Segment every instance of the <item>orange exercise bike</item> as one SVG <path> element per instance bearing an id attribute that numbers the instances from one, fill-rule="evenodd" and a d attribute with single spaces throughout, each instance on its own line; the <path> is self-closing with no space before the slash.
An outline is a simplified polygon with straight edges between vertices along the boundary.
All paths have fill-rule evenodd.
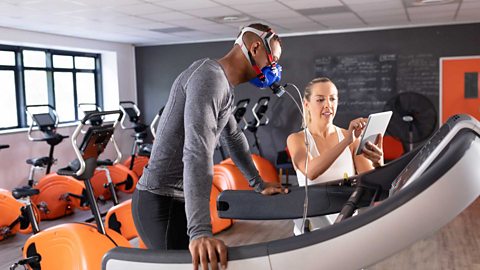
<path id="1" fill-rule="evenodd" d="M 13 193 L 4 189 L 0 189 L 0 213 L 2 213 L 0 216 L 0 241 L 14 235 L 18 232 L 26 234 L 30 233 L 33 229 L 34 233 L 36 228 L 38 228 L 38 223 L 40 219 L 40 215 L 38 209 L 30 201 L 29 197 L 32 195 L 38 194 L 38 190 L 34 190 L 28 186 L 26 187 L 15 189 Z M 30 226 L 30 219 L 34 220 L 37 225 L 36 227 Z M 0 149 L 9 148 L 9 145 L 0 145 Z"/>
<path id="2" fill-rule="evenodd" d="M 114 141 L 113 135 L 115 127 L 122 114 L 119 110 L 87 114 L 73 133 L 71 140 L 77 159 L 71 162 L 68 167 L 59 170 L 58 174 L 72 177 L 85 183 L 86 193 L 92 213 L 95 219 L 95 224 L 85 223 L 71 223 L 58 225 L 47 229 L 32 236 L 27 240 L 23 248 L 23 259 L 12 265 L 10 269 L 13 270 L 20 266 L 28 267 L 30 269 L 77 269 L 100 270 L 102 257 L 109 250 L 116 246 L 131 247 L 129 241 L 113 230 L 106 229 L 102 221 L 99 209 L 94 194 L 90 178 L 94 175 L 98 157 L 104 150 L 109 140 Z M 82 143 L 78 146 L 77 141 L 82 129 L 91 118 L 104 115 L 118 115 L 118 119 L 112 124 L 103 124 L 99 126 L 89 126 L 83 137 Z"/>
<path id="3" fill-rule="evenodd" d="M 39 190 L 27 186 L 16 188 L 11 192 L 0 188 L 0 210 L 2 214 L 0 217 L 0 241 L 15 235 L 18 231 L 23 234 L 36 233 L 39 231 L 40 213 L 37 207 L 31 202 L 30 197 L 39 193 Z"/>
<path id="4" fill-rule="evenodd" d="M 30 119 L 30 125 L 28 131 L 28 137 L 30 141 L 37 142 L 45 142 L 50 146 L 49 155 L 43 157 L 27 159 L 26 163 L 31 165 L 28 181 L 28 185 L 39 190 L 39 194 L 33 195 L 31 199 L 40 211 L 41 219 L 46 220 L 56 219 L 73 213 L 75 208 L 88 209 L 84 194 L 85 187 L 82 183 L 69 176 L 58 175 L 57 173 L 50 173 L 51 167 L 57 161 L 54 157 L 54 152 L 55 146 L 61 143 L 67 137 L 56 132 L 58 124 L 59 118 L 54 108 L 50 105 L 30 105 L 26 107 L 26 112 Z M 35 183 L 34 177 L 35 171 L 40 169 L 45 169 L 47 174 Z M 38 127 L 38 130 L 33 130 L 34 125 Z"/>

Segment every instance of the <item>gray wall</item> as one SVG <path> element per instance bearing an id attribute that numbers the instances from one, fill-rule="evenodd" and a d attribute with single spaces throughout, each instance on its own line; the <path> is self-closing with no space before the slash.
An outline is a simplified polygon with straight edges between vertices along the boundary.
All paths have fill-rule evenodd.
<path id="1" fill-rule="evenodd" d="M 480 24 L 467 24 L 462 25 L 371 31 L 336 34 L 315 35 L 283 38 L 283 53 L 279 63 L 283 66 L 282 82 L 290 82 L 296 84 L 303 93 L 303 89 L 310 80 L 315 77 L 315 59 L 321 56 L 330 56 L 360 54 L 430 54 L 434 57 L 480 55 Z M 146 121 L 150 122 L 161 107 L 166 103 L 171 85 L 178 74 L 195 60 L 206 57 L 215 58 L 220 58 L 232 47 L 233 41 L 190 44 L 141 47 L 136 47 L 136 59 L 138 102 Z M 256 89 L 248 84 L 244 84 L 237 87 L 235 91 L 237 100 L 244 98 L 250 98 L 252 102 L 265 95 L 271 96 L 270 108 L 267 114 L 271 121 L 269 125 L 259 129 L 258 133 L 261 145 L 265 155 L 270 161 L 275 161 L 277 151 L 284 150 L 287 136 L 292 132 L 299 130 L 301 118 L 293 103 L 286 95 L 279 99 L 271 95 L 269 91 Z M 334 122 L 344 128 L 350 119 L 343 119 L 337 117 Z M 252 144 L 253 140 L 250 132 L 246 131 L 247 137 Z M 433 103 L 438 109 L 438 97 L 434 97 Z M 250 112 L 246 117 L 250 121 L 252 117 Z"/>

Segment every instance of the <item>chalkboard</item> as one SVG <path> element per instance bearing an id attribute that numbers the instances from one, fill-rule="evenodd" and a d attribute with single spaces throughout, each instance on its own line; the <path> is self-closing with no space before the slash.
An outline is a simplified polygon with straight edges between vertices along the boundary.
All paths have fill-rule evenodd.
<path id="1" fill-rule="evenodd" d="M 382 111 L 387 101 L 396 94 L 396 67 L 397 60 L 395 54 L 382 54 L 378 55 L 366 54 L 360 55 L 336 56 L 326 56 L 315 59 L 315 73 L 316 77 L 329 77 L 335 84 L 339 92 L 339 105 L 337 111 L 337 117 L 349 121 L 360 116 L 365 117 L 372 113 Z"/>
<path id="2" fill-rule="evenodd" d="M 409 55 L 398 55 L 397 64 L 397 89 L 399 93 L 404 92 L 415 92 L 424 95 L 430 99 L 433 104 L 438 104 L 439 90 L 439 58 L 431 54 L 413 54 Z"/>

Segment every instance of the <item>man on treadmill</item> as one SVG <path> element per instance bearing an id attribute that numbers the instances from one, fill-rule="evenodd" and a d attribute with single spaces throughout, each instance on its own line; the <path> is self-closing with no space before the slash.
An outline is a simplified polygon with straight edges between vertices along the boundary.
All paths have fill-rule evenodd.
<path id="1" fill-rule="evenodd" d="M 225 56 L 218 60 L 206 58 L 196 61 L 176 78 L 171 89 L 170 95 L 158 125 L 150 159 L 138 184 L 132 200 L 132 210 L 135 224 L 141 238 L 149 249 L 184 249 L 189 248 L 192 255 L 194 270 L 200 262 L 203 269 L 208 269 L 208 261 L 213 269 L 217 269 L 218 262 L 224 269 L 227 264 L 227 250 L 225 244 L 212 236 L 209 204 L 213 175 L 213 154 L 218 137 L 228 149 L 232 158 L 256 192 L 266 195 L 288 192 L 278 184 L 267 183 L 262 180 L 253 163 L 245 136 L 238 128 L 232 112 L 234 101 L 234 86 L 248 81 L 260 88 L 266 88 L 281 79 L 281 66 L 277 64 L 281 54 L 280 38 L 268 26 L 261 24 L 252 24 L 242 29 L 233 47 Z"/>

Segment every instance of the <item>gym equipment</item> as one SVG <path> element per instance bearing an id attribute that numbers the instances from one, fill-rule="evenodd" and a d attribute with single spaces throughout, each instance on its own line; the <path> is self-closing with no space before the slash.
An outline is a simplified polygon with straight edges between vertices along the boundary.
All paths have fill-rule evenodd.
<path id="1" fill-rule="evenodd" d="M 49 156 L 28 159 L 26 162 L 31 165 L 28 181 L 29 186 L 34 187 L 40 191 L 38 195 L 34 195 L 30 198 L 40 211 L 41 219 L 46 220 L 56 219 L 73 213 L 75 208 L 87 209 L 84 194 L 84 184 L 71 177 L 58 175 L 57 173 L 50 173 L 51 166 L 57 161 L 53 156 L 55 146 L 62 142 L 62 140 L 69 137 L 57 133 L 56 129 L 58 125 L 58 116 L 55 110 L 52 106 L 48 105 L 32 105 L 26 106 L 26 112 L 30 119 L 30 124 L 27 135 L 30 141 L 37 142 L 46 142 L 50 145 Z M 46 168 L 46 174 L 35 184 L 34 175 L 36 170 Z M 41 136 L 37 135 L 39 133 L 32 130 L 36 124 L 39 130 L 42 134 Z"/>
<path id="2" fill-rule="evenodd" d="M 30 123 L 28 131 L 28 137 L 30 141 L 39 142 L 45 141 L 50 145 L 49 156 L 45 157 L 28 159 L 26 163 L 32 165 L 32 169 L 34 172 L 35 167 L 46 167 L 46 174 L 50 174 L 51 166 L 57 161 L 53 156 L 55 146 L 59 144 L 68 137 L 55 132 L 58 125 L 59 119 L 55 109 L 50 105 L 47 104 L 43 105 L 28 105 L 25 110 L 30 119 Z M 43 133 L 43 137 L 35 136 L 33 134 L 33 128 L 35 124 L 37 125 L 39 130 Z M 31 186 L 30 181 L 33 181 L 33 177 L 28 179 Z M 36 110 L 38 112 L 32 112 Z M 54 117 L 51 117 L 53 113 Z"/>
<path id="3" fill-rule="evenodd" d="M 105 220 L 105 228 L 113 230 L 120 234 L 128 240 L 131 240 L 139 236 L 134 223 L 131 208 L 131 198 L 109 209 L 106 215 Z M 139 248 L 147 248 L 140 238 L 139 240 Z"/>
<path id="4" fill-rule="evenodd" d="M 119 148 L 115 141 L 113 142 L 117 157 L 117 158 L 114 162 L 109 159 L 101 160 L 97 160 L 97 166 L 94 175 L 91 179 L 95 197 L 102 201 L 111 199 L 114 205 L 120 204 L 115 190 L 119 190 L 126 193 L 132 193 L 135 189 L 136 184 L 138 181 L 138 177 L 135 173 L 119 162 L 122 156 Z M 84 114 L 97 112 L 101 112 L 101 110 L 95 103 L 79 103 L 79 109 L 83 111 Z M 93 126 L 101 126 L 103 123 L 103 118 L 98 116 L 89 120 L 88 123 Z"/>
<path id="5" fill-rule="evenodd" d="M 289 177 L 290 171 L 291 171 L 295 172 L 293 164 L 287 147 L 284 148 L 286 149 L 277 153 L 276 163 L 276 167 L 279 171 L 279 177 L 281 177 L 284 173 L 286 177 L 285 182 L 282 186 L 289 187 L 292 185 L 289 182 Z"/>
<path id="6" fill-rule="evenodd" d="M 391 110 L 393 113 L 390 123 L 387 129 L 388 134 L 399 140 L 408 146 L 407 151 L 411 151 L 415 143 L 421 142 L 430 137 L 437 127 L 437 113 L 434 106 L 430 100 L 423 95 L 413 92 L 403 92 L 388 100 L 383 110 Z"/>
<path id="7" fill-rule="evenodd" d="M 385 162 L 389 162 L 398 158 L 404 154 L 405 153 L 404 148 L 402 142 L 398 140 L 392 136 L 386 134 L 383 138 L 383 146 L 384 158 Z"/>
<path id="8" fill-rule="evenodd" d="M 395 253 L 438 230 L 460 213 L 480 196 L 480 182 L 476 176 L 480 175 L 480 123 L 476 119 L 466 115 L 455 115 L 448 120 L 432 137 L 421 146 L 380 168 L 354 177 L 309 186 L 309 200 L 308 215 L 314 216 L 340 212 L 338 222 L 330 226 L 298 236 L 254 245 L 234 247 L 228 249 L 228 269 L 319 269 L 359 269 L 373 264 Z M 304 189 L 292 187 L 289 194 L 274 196 L 262 196 L 252 191 L 224 191 L 217 200 L 220 217 L 239 218 L 300 218 L 303 214 Z M 191 269 L 191 257 L 188 251 L 146 251 L 135 249 L 115 248 L 105 255 L 102 264 L 103 270 L 130 269 Z M 369 207 L 353 216 L 355 208 Z"/>
<path id="9" fill-rule="evenodd" d="M 247 111 L 247 107 L 250 101 L 250 99 L 242 99 L 237 102 L 236 106 L 234 106 L 233 111 L 233 115 L 235 119 L 237 124 L 240 124 L 240 122 L 243 122 L 245 128 L 247 125 L 247 123 L 244 117 Z M 221 146 L 221 142 L 218 142 L 217 147 L 221 155 L 222 159 L 223 160 L 227 159 L 227 155 L 224 150 L 222 144 Z M 243 127 L 242 130 L 244 129 Z"/>
<path id="10" fill-rule="evenodd" d="M 35 233 L 39 233 L 40 212 L 36 206 L 31 202 L 30 197 L 39 193 L 39 190 L 28 186 L 16 188 L 11 192 L 0 188 L 0 209 L 3 213 L 0 222 L 0 241 L 14 235 L 18 232 L 24 234 Z"/>
<path id="11" fill-rule="evenodd" d="M 278 175 L 275 167 L 266 159 L 256 154 L 252 154 L 251 156 L 254 164 L 260 175 L 263 180 L 267 182 L 275 182 L 280 183 L 279 175 Z M 247 189 L 252 189 L 248 186 L 248 182 L 241 173 L 237 176 L 235 176 L 233 180 L 241 186 L 248 187 Z M 235 166 L 234 162 L 230 157 L 219 164 L 220 165 L 228 165 Z M 218 169 L 221 167 L 215 164 L 214 168 L 215 170 L 215 165 Z M 228 188 L 231 189 L 236 189 L 234 188 Z M 238 168 L 236 169 L 240 172 Z M 222 186 L 218 185 L 220 187 Z"/>
<path id="12" fill-rule="evenodd" d="M 253 133 L 254 139 L 255 141 L 253 146 L 255 146 L 258 150 L 260 156 L 263 156 L 263 154 L 259 144 L 257 135 L 258 127 L 267 125 L 269 123 L 269 119 L 265 114 L 268 108 L 268 104 L 270 100 L 270 97 L 261 97 L 255 104 L 252 109 L 252 113 L 254 117 L 254 119 L 253 120 L 248 122 L 246 126 L 245 125 L 244 130 L 246 129 Z"/>
<path id="13" fill-rule="evenodd" d="M 28 186 L 21 189 L 15 189 L 13 193 L 4 189 L 0 189 L 0 213 L 3 213 L 0 216 L 0 241 L 14 235 L 18 232 L 26 234 L 30 233 L 31 231 L 38 232 L 38 223 L 40 220 L 40 214 L 38 209 L 30 201 L 30 196 L 33 195 L 38 194 L 39 191 Z M 4 149 L 9 148 L 9 145 L 0 145 L 0 149 Z M 35 226 L 30 226 L 30 219 L 34 220 Z"/>
<path id="14" fill-rule="evenodd" d="M 243 122 L 245 126 L 246 125 L 248 124 L 244 117 L 247 111 L 247 107 L 250 101 L 250 99 L 241 99 L 243 100 L 239 100 L 236 105 L 233 109 L 233 115 L 235 119 L 237 124 L 240 124 L 240 122 Z"/>
<path id="15" fill-rule="evenodd" d="M 71 162 L 69 166 L 58 171 L 59 175 L 67 175 L 79 180 L 84 181 L 88 200 L 90 204 L 90 208 L 95 218 L 95 225 L 87 223 L 74 223 L 58 225 L 45 230 L 30 237 L 26 242 L 23 249 L 23 259 L 11 266 L 11 270 L 21 265 L 25 265 L 33 269 L 87 269 L 91 270 L 100 269 L 102 256 L 110 249 L 116 246 L 130 247 L 129 241 L 116 232 L 105 228 L 101 218 L 90 180 L 94 173 L 98 157 L 104 150 L 109 140 L 113 140 L 113 134 L 115 127 L 122 115 L 122 111 L 108 111 L 87 114 L 79 124 L 73 134 L 71 140 L 77 159 Z M 77 139 L 86 123 L 92 118 L 107 115 L 119 115 L 118 119 L 112 124 L 103 124 L 99 126 L 90 126 L 84 136 L 81 144 L 77 147 Z"/>
<path id="16" fill-rule="evenodd" d="M 119 109 L 123 111 L 123 116 L 121 122 L 120 122 L 122 129 L 133 129 L 135 133 L 133 136 L 135 139 L 132 146 L 131 156 L 123 163 L 126 167 L 133 171 L 140 177 L 143 173 L 143 169 L 148 162 L 149 158 L 149 154 L 140 155 L 139 148 L 144 143 L 144 139 L 148 136 L 147 132 L 148 126 L 140 122 L 140 117 L 141 113 L 139 109 L 135 103 L 131 101 L 121 101 Z M 127 117 L 128 117 L 131 126 L 128 126 L 124 123 Z"/>
<path id="17" fill-rule="evenodd" d="M 153 145 L 152 143 L 143 143 L 138 146 L 138 156 L 150 157 Z M 156 136 L 156 129 L 161 116 L 164 110 L 164 107 L 162 107 L 152 121 L 150 125 L 150 131 L 153 136 L 154 140 Z M 143 172 L 143 167 L 142 169 L 142 174 Z"/>

